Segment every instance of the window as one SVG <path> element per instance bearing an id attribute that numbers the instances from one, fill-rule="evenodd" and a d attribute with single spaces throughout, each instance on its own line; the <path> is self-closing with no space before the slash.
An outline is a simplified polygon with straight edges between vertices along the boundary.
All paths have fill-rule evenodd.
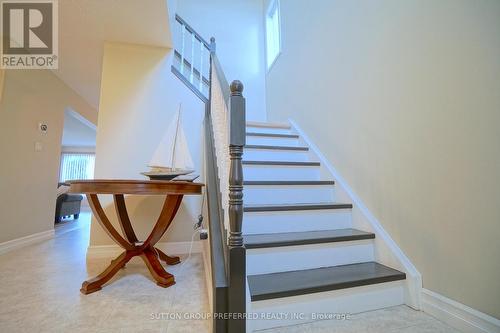
<path id="1" fill-rule="evenodd" d="M 89 153 L 63 153 L 61 158 L 60 177 L 60 182 L 64 182 L 68 180 L 85 179 L 92 179 L 94 175 L 95 154 Z"/>
<path id="2" fill-rule="evenodd" d="M 271 0 L 266 16 L 266 40 L 267 60 L 267 64 L 269 70 L 277 58 L 281 51 L 280 23 L 279 0 Z"/>

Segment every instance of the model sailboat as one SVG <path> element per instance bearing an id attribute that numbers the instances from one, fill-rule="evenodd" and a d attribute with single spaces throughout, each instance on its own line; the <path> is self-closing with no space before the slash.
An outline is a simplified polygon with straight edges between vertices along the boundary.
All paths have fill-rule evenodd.
<path id="1" fill-rule="evenodd" d="M 151 179 L 160 180 L 170 180 L 178 176 L 188 174 L 193 172 L 193 162 L 190 154 L 182 124 L 181 113 L 181 105 L 179 105 L 177 116 L 168 128 L 159 145 L 155 151 L 149 165 L 151 171 L 142 173 L 143 174 Z"/>

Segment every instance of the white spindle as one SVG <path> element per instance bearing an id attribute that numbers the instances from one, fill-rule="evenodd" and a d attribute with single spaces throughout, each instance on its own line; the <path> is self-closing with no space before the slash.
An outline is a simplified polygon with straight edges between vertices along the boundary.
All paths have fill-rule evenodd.
<path id="1" fill-rule="evenodd" d="M 192 33 L 191 36 L 191 64 L 190 79 L 190 83 L 193 84 L 194 80 L 194 59 L 195 41 L 196 39 L 194 33 Z"/>
<path id="2" fill-rule="evenodd" d="M 204 60 L 203 56 L 204 48 L 205 48 L 203 42 L 200 42 L 200 59 L 199 78 L 199 89 L 202 93 L 203 91 L 203 60 Z"/>
<path id="3" fill-rule="evenodd" d="M 186 31 L 184 24 L 181 24 L 181 50 L 180 55 L 181 53 L 181 60 L 180 71 L 184 76 L 184 62 L 185 44 L 185 29 Z"/>

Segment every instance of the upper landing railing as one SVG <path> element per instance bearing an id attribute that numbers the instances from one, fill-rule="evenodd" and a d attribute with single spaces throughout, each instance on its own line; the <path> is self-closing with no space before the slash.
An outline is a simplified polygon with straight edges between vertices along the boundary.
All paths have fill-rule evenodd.
<path id="1" fill-rule="evenodd" d="M 193 91 L 196 95 L 206 102 L 209 97 L 210 73 L 210 63 L 211 45 L 178 15 L 176 15 L 173 34 L 175 47 L 174 54 L 173 71 L 177 76 L 181 75 L 180 79 L 189 84 L 191 89 L 195 88 L 197 91 Z"/>
<path id="2" fill-rule="evenodd" d="M 211 267 L 213 287 L 213 312 L 219 315 L 214 320 L 214 332 L 244 333 L 246 329 L 246 253 L 242 234 L 243 212 L 243 180 L 242 157 L 246 137 L 245 100 L 242 94 L 244 85 L 239 81 L 234 81 L 229 85 L 216 54 L 215 38 L 211 38 L 209 43 L 180 17 L 176 15 L 176 33 L 174 33 L 175 55 L 172 72 L 182 80 L 205 104 L 205 156 L 208 210 L 209 214 L 209 228 L 211 256 Z"/>

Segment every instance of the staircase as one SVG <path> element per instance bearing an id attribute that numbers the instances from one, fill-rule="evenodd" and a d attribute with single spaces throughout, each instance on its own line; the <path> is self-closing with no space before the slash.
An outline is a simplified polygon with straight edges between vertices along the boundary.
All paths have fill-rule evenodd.
<path id="1" fill-rule="evenodd" d="M 229 85 L 216 53 L 215 39 L 211 38 L 209 43 L 176 14 L 176 21 L 178 33 L 172 71 L 205 105 L 205 156 L 210 258 L 208 265 L 212 279 L 212 311 L 219 316 L 214 316 L 213 331 L 219 333 L 241 333 L 331 318 L 344 318 L 352 314 L 403 304 L 419 307 L 418 288 L 421 284 L 420 276 L 409 261 L 376 221 L 344 184 L 337 189 L 331 166 L 327 168 L 319 162 L 327 160 L 315 154 L 299 130 L 288 124 L 253 122 L 245 122 L 245 101 L 242 82 L 234 81 Z M 357 213 L 353 215 L 353 204 L 337 198 L 352 198 L 356 203 Z M 376 260 L 381 258 L 387 264 L 395 265 L 409 274 L 386 266 Z M 221 314 L 237 314 L 227 318 Z"/>
<path id="2" fill-rule="evenodd" d="M 244 187 L 244 214 L 243 231 L 246 250 L 248 291 L 250 296 L 248 311 L 253 313 L 252 318 L 261 318 L 247 321 L 248 331 L 296 324 L 315 320 L 314 314 L 350 314 L 403 304 L 405 273 L 375 262 L 374 234 L 352 228 L 352 204 L 348 202 L 336 202 L 335 182 L 327 177 L 318 159 L 289 124 L 251 123 L 246 125 L 246 144 L 243 157 Z"/>

